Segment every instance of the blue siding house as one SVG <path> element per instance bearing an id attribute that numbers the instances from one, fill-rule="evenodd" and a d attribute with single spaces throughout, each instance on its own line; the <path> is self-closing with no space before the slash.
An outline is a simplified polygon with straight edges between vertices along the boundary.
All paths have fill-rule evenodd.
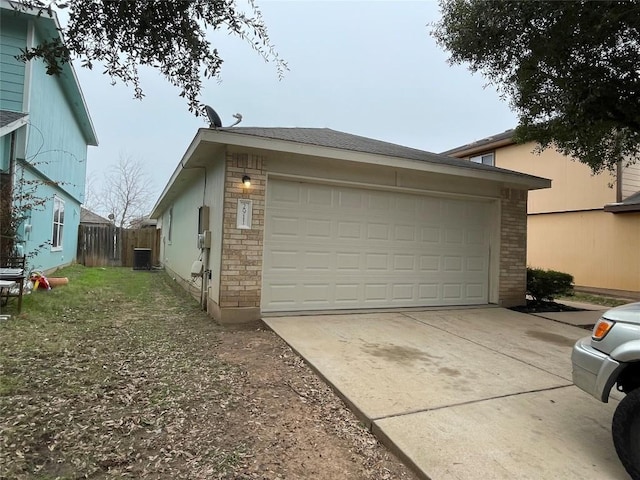
<path id="1" fill-rule="evenodd" d="M 56 16 L 50 17 L 45 13 L 38 17 L 35 12 L 15 11 L 7 0 L 0 0 L 0 174 L 5 202 L 12 202 L 15 210 L 22 212 L 13 239 L 3 233 L 2 241 L 6 246 L 15 241 L 14 249 L 28 255 L 29 268 L 48 271 L 73 262 L 76 255 L 81 206 L 84 199 L 88 145 L 97 146 L 97 137 L 75 72 L 70 64 L 65 64 L 61 76 L 47 76 L 44 63 L 40 60 L 33 60 L 25 63 L 14 58 L 25 48 L 36 45 L 44 40 L 59 37 L 59 24 Z"/>

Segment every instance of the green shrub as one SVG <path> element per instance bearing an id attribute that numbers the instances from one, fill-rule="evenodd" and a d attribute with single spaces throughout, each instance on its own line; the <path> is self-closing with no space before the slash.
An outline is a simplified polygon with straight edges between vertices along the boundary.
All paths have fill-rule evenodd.
<path id="1" fill-rule="evenodd" d="M 527 268 L 527 293 L 533 298 L 534 302 L 538 303 L 545 300 L 553 300 L 554 297 L 561 295 L 567 295 L 572 293 L 573 289 L 573 276 L 569 274 L 552 270 L 545 270 L 541 269 Z"/>

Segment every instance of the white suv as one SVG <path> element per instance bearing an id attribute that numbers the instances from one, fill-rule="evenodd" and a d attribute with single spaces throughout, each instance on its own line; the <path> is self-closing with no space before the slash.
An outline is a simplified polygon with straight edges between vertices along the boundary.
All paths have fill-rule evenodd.
<path id="1" fill-rule="evenodd" d="M 614 308 L 604 313 L 594 327 L 592 334 L 577 341 L 572 351 L 573 381 L 575 385 L 603 402 L 607 402 L 614 383 L 618 390 L 626 394 L 619 404 L 614 414 L 612 424 L 612 432 L 614 444 L 621 462 L 634 480 L 640 480 L 640 302 Z"/>

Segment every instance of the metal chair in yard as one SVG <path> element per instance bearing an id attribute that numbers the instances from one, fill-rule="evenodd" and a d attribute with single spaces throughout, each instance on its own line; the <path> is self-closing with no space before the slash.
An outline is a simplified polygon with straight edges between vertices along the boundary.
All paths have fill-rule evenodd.
<path id="1" fill-rule="evenodd" d="M 6 306 L 10 298 L 17 298 L 17 313 L 21 312 L 22 301 L 25 276 L 26 256 L 4 256 L 0 258 L 0 306 Z"/>

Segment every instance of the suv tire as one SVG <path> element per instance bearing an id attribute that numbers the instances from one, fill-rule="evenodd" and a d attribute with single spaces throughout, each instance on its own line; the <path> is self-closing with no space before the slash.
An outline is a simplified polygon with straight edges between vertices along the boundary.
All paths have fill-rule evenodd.
<path id="1" fill-rule="evenodd" d="M 614 445 L 618 455 L 623 465 L 633 480 L 640 480 L 640 388 L 636 388 L 625 396 L 619 404 L 614 414 L 612 424 L 612 432 Z"/>

